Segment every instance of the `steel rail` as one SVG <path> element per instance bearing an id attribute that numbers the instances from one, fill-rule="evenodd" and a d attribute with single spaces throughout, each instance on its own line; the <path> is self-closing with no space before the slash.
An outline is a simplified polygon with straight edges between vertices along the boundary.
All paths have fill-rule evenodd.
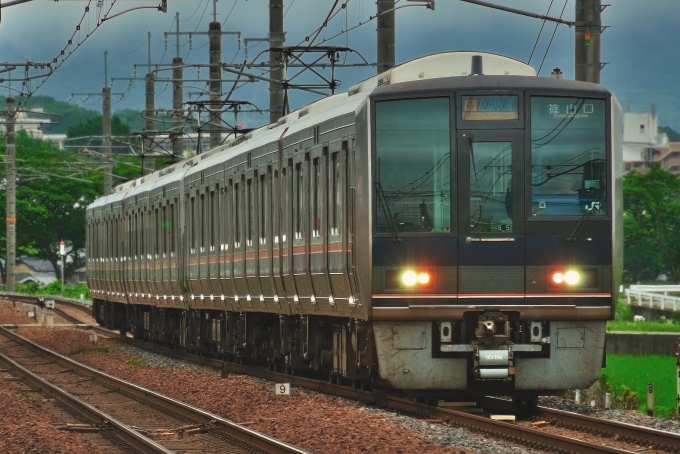
<path id="1" fill-rule="evenodd" d="M 201 409 L 129 382 L 122 380 L 61 355 L 37 344 L 1 326 L 0 333 L 11 339 L 29 347 L 33 350 L 52 357 L 65 366 L 74 368 L 84 374 L 95 378 L 106 386 L 121 391 L 143 403 L 163 408 L 171 412 L 199 423 L 212 425 L 215 431 L 226 435 L 241 442 L 273 454 L 309 454 L 308 451 L 301 449 L 248 428 L 237 424 Z M 115 334 L 109 330 L 108 334 Z"/>
<path id="2" fill-rule="evenodd" d="M 680 452 L 680 434 L 630 424 L 561 410 L 538 406 L 524 409 L 528 414 L 547 421 L 554 421 L 567 427 L 582 430 L 586 432 L 618 436 L 619 439 L 643 442 L 647 445 L 651 444 L 660 449 L 665 449 L 674 452 Z M 509 401 L 495 398 L 485 398 L 483 405 L 503 411 L 517 411 L 518 407 Z"/>
<path id="3" fill-rule="evenodd" d="M 22 366 L 0 352 L 0 363 L 5 364 L 10 371 L 23 377 L 25 382 L 28 386 L 52 397 L 89 420 L 93 421 L 103 430 L 111 430 L 113 434 L 133 447 L 145 453 L 151 453 L 172 454 L 173 452 L 140 433 L 108 414 L 85 402 L 76 396 L 50 383 Z"/>
<path id="4" fill-rule="evenodd" d="M 520 444 L 583 454 L 608 453 L 622 454 L 630 452 L 620 449 L 563 437 L 538 430 L 449 409 L 417 403 L 407 399 L 356 389 L 346 386 L 332 384 L 321 380 L 289 375 L 283 373 L 202 357 L 125 337 L 125 342 L 146 350 L 218 369 L 227 367 L 227 372 L 248 375 L 276 382 L 289 382 L 294 385 L 310 390 L 343 397 L 383 407 L 387 407 L 408 414 L 422 415 L 448 421 L 456 425 L 498 436 Z"/>
<path id="5" fill-rule="evenodd" d="M 256 368 L 194 355 L 183 351 L 171 349 L 135 339 L 120 336 L 122 341 L 145 350 L 237 374 L 243 374 L 277 382 L 287 382 L 313 391 L 340 396 L 386 407 L 412 414 L 418 414 L 450 421 L 455 424 L 498 435 L 525 445 L 533 445 L 582 453 L 599 452 L 624 453 L 629 451 L 561 437 L 544 432 L 449 409 L 421 404 L 405 399 L 333 384 L 321 380 L 289 375 L 260 368 Z M 596 432 L 619 436 L 619 439 L 639 441 L 673 451 L 680 451 L 680 435 L 659 430 L 542 407 L 529 410 L 534 416 L 562 423 L 566 426 L 578 428 L 591 433 Z M 510 412 L 518 412 L 518 407 L 509 401 L 498 399 L 486 398 L 481 401 L 486 406 Z M 109 336 L 119 336 L 117 332 L 94 326 L 93 329 Z M 79 305 L 71 303 L 75 308 Z M 82 310 L 88 309 L 85 305 Z"/>

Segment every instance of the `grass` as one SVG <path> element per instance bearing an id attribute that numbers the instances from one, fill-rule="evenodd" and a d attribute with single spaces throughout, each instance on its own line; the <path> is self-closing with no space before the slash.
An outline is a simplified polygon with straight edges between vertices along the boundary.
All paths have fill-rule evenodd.
<path id="1" fill-rule="evenodd" d="M 128 366 L 129 365 L 137 367 L 146 367 L 147 365 L 144 361 L 136 357 L 133 357 L 126 359 L 125 362 Z"/>
<path id="2" fill-rule="evenodd" d="M 633 319 L 634 315 L 631 308 L 627 303 L 625 297 L 620 297 L 617 303 L 615 318 L 613 321 L 608 321 L 606 327 L 607 331 L 653 332 L 680 332 L 680 314 L 673 314 L 670 319 L 663 318 L 659 320 L 635 322 Z"/>
<path id="3" fill-rule="evenodd" d="M 638 322 L 621 320 L 607 321 L 607 331 L 623 331 L 646 332 L 680 332 L 680 324 L 677 324 L 671 321 L 650 321 Z"/>
<path id="4" fill-rule="evenodd" d="M 77 348 L 69 353 L 69 356 L 73 356 L 84 353 L 106 353 L 110 352 L 108 347 L 85 346 Z"/>
<path id="5" fill-rule="evenodd" d="M 620 402 L 632 392 L 636 393 L 638 398 L 637 409 L 646 413 L 647 397 L 647 384 L 651 382 L 654 386 L 654 416 L 661 417 L 677 416 L 677 393 L 676 370 L 676 359 L 671 356 L 652 355 L 646 356 L 622 355 L 607 355 L 607 367 L 601 371 L 601 381 L 609 390 L 612 395 L 612 400 Z"/>

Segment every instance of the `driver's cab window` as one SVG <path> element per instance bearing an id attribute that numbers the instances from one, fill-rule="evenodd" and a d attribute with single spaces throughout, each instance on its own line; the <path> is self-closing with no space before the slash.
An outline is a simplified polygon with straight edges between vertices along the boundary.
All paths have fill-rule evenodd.
<path id="1" fill-rule="evenodd" d="M 451 228 L 451 178 L 449 98 L 425 98 L 376 102 L 375 127 L 376 153 L 374 186 L 377 233 L 389 233 L 395 229 L 399 232 L 449 232 Z"/>
<path id="2" fill-rule="evenodd" d="M 579 98 L 533 97 L 531 103 L 531 187 L 532 198 L 531 209 L 532 216 L 558 216 L 581 215 L 588 213 L 592 215 L 606 215 L 606 172 L 605 102 L 601 100 Z"/>

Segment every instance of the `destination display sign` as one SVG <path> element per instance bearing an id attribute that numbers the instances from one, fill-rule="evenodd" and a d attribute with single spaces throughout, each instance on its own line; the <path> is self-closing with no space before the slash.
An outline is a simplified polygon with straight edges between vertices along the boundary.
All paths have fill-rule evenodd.
<path id="1" fill-rule="evenodd" d="M 462 120 L 467 121 L 482 121 L 505 120 L 516 120 L 519 118 L 518 111 L 518 97 L 514 95 L 479 95 L 475 96 L 462 96 L 463 109 Z"/>

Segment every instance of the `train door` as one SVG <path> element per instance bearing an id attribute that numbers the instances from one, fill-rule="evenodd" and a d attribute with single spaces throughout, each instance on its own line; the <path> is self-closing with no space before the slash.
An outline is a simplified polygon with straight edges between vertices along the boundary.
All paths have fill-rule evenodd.
<path id="1" fill-rule="evenodd" d="M 472 297 L 478 299 L 484 295 L 497 299 L 499 295 L 518 298 L 524 295 L 524 260 L 523 215 L 524 211 L 523 156 L 523 131 L 512 129 L 491 129 L 487 130 L 457 130 L 459 198 L 458 203 L 458 246 L 459 254 L 458 273 L 460 298 Z"/>

